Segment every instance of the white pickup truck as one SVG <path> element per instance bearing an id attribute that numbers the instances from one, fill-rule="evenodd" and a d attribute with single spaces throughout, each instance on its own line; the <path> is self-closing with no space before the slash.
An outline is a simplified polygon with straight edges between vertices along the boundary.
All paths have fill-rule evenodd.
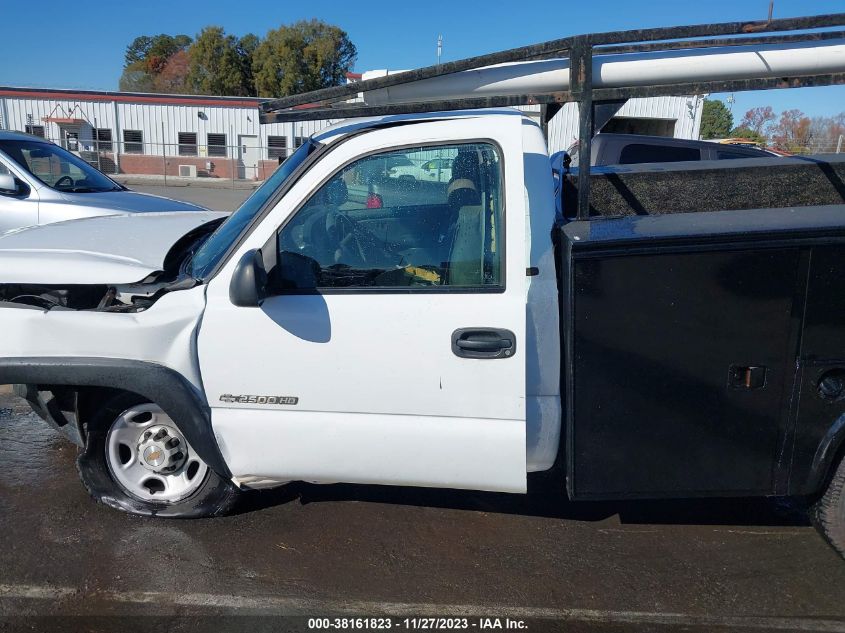
<path id="1" fill-rule="evenodd" d="M 217 515 L 231 509 L 241 488 L 277 485 L 294 480 L 406 485 L 525 493 L 528 473 L 558 467 L 573 499 L 758 495 L 814 496 L 820 525 L 837 548 L 845 545 L 845 467 L 841 463 L 845 421 L 845 219 L 843 202 L 775 208 L 564 218 L 555 209 L 563 174 L 552 174 L 542 127 L 519 111 L 489 109 L 396 115 L 348 121 L 320 133 L 301 146 L 234 214 L 182 213 L 93 218 L 21 230 L 0 236 L 0 382 L 13 383 L 45 419 L 83 446 L 78 472 L 94 498 L 131 513 L 176 517 Z M 349 197 L 349 188 L 374 172 L 373 161 L 411 158 L 450 161 L 449 182 L 391 182 L 392 196 Z M 819 163 L 836 176 L 843 165 Z"/>

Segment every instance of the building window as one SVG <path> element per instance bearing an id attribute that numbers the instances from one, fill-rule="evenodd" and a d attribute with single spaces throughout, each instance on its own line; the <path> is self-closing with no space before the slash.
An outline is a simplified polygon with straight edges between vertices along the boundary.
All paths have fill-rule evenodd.
<path id="1" fill-rule="evenodd" d="M 303 145 L 306 141 L 308 137 L 296 136 L 295 139 L 295 143 L 293 147 L 298 148 Z"/>
<path id="2" fill-rule="evenodd" d="M 45 138 L 45 130 L 44 126 L 40 125 L 33 125 L 27 124 L 25 127 L 25 132 L 32 135 L 37 136 L 41 138 Z"/>
<path id="3" fill-rule="evenodd" d="M 227 157 L 226 134 L 210 133 L 207 136 L 208 156 Z"/>
<path id="4" fill-rule="evenodd" d="M 268 159 L 285 159 L 287 156 L 287 136 L 268 136 Z"/>
<path id="5" fill-rule="evenodd" d="M 111 129 L 92 129 L 92 139 L 94 142 L 95 150 L 102 151 L 112 151 L 112 133 Z"/>
<path id="6" fill-rule="evenodd" d="M 178 132 L 178 154 L 185 156 L 197 156 L 197 133 L 192 133 Z"/>
<path id="7" fill-rule="evenodd" d="M 143 133 L 139 130 L 123 130 L 124 151 L 125 153 L 144 154 L 143 141 Z"/>

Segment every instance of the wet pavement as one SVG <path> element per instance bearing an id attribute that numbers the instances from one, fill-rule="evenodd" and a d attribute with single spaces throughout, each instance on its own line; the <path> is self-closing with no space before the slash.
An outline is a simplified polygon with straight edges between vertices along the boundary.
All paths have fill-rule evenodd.
<path id="1" fill-rule="evenodd" d="M 239 188 L 203 187 L 202 183 L 190 186 L 168 186 L 141 184 L 128 184 L 132 190 L 171 198 L 200 205 L 215 211 L 235 211 L 253 192 L 255 187 L 245 188 Z"/>
<path id="2" fill-rule="evenodd" d="M 278 616 L 446 616 L 467 617 L 472 629 L 486 616 L 523 618 L 531 630 L 600 631 L 736 631 L 755 630 L 845 631 L 845 563 L 825 544 L 796 507 L 781 502 L 748 500 L 576 505 L 548 492 L 525 496 L 349 485 L 319 486 L 300 484 L 248 495 L 237 514 L 217 519 L 185 521 L 132 517 L 92 502 L 75 475 L 76 448 L 39 421 L 22 401 L 0 391 L 0 630 L 128 630 L 125 620 L 90 620 L 91 616 L 135 616 L 132 623 L 162 630 L 308 630 L 306 619 L 280 620 Z"/>

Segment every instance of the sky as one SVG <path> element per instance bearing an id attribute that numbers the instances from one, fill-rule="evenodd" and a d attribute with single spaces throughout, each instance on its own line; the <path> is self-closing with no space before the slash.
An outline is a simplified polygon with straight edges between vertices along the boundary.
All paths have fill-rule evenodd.
<path id="1" fill-rule="evenodd" d="M 162 33 L 196 35 L 205 25 L 217 25 L 238 36 L 251 32 L 262 36 L 270 29 L 302 19 L 318 18 L 342 27 L 359 50 L 355 71 L 386 68 L 405 69 L 435 64 L 437 35 L 443 35 L 443 62 L 581 33 L 724 21 L 766 19 L 769 0 L 606 0 L 542 2 L 439 0 L 276 1 L 260 3 L 225 0 L 90 0 L 25 2 L 21 0 L 0 0 L 0 86 L 117 90 L 125 47 L 138 35 Z M 796 107 L 811 116 L 831 115 L 845 110 L 845 86 L 820 88 L 736 93 L 731 108 L 738 123 L 747 108 L 769 104 L 778 112 Z M 775 0 L 775 17 L 845 12 L 845 0 Z"/>

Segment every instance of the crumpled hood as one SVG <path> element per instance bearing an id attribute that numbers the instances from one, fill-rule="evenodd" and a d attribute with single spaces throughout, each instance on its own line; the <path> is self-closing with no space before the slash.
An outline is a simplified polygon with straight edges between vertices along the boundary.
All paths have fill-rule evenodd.
<path id="1" fill-rule="evenodd" d="M 19 229 L 0 234 L 0 283 L 67 284 L 120 284 L 137 282 L 154 272 L 161 270 L 166 256 L 172 246 L 184 235 L 203 224 L 227 216 L 225 212 L 187 212 L 113 215 L 73 220 Z"/>
<path id="2" fill-rule="evenodd" d="M 120 191 L 81 193 L 76 194 L 63 192 L 62 197 L 75 206 L 80 206 L 109 209 L 115 212 L 173 212 L 199 210 L 208 210 L 201 206 L 161 196 L 128 190 Z"/>

